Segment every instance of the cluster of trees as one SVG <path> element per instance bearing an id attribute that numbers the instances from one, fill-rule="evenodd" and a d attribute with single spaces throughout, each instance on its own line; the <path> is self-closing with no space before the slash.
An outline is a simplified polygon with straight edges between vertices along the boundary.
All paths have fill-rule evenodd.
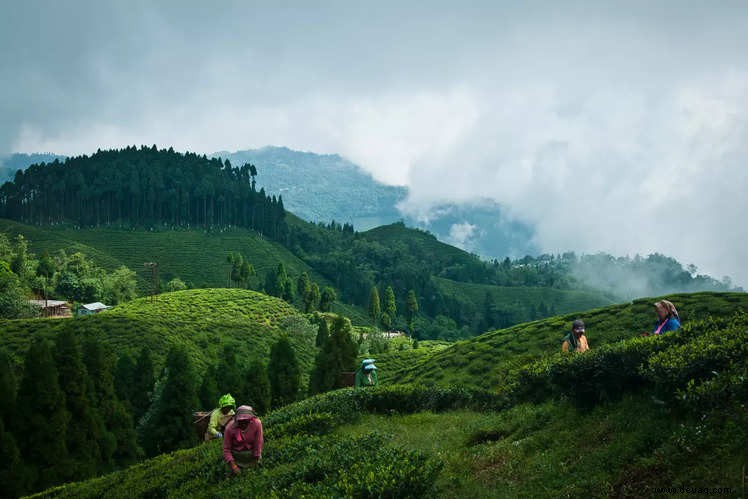
<path id="1" fill-rule="evenodd" d="M 14 367 L 6 354 L 0 354 L 0 479 L 7 495 L 15 496 L 45 488 L 64 481 L 77 480 L 133 463 L 141 454 L 136 438 L 132 415 L 117 395 L 114 380 L 115 359 L 112 352 L 93 340 L 81 342 L 70 328 L 59 334 L 54 343 L 38 338 L 31 343 L 23 362 L 22 375 L 17 383 Z"/>
<path id="2" fill-rule="evenodd" d="M 310 376 L 309 389 L 309 394 L 316 394 L 343 387 L 345 383 L 340 373 L 354 371 L 358 352 L 358 345 L 352 337 L 352 326 L 350 320 L 342 316 L 334 316 L 330 324 L 327 317 L 323 315 L 317 315 L 316 320 L 319 326 L 316 341 L 319 350 Z"/>
<path id="3" fill-rule="evenodd" d="M 306 313 L 318 311 L 323 312 L 330 312 L 338 296 L 332 287 L 326 286 L 320 291 L 320 286 L 310 278 L 307 272 L 302 272 L 295 281 L 289 276 L 282 261 L 275 268 L 268 271 L 265 277 L 264 291 L 271 296 L 275 296 L 295 305 Z"/>
<path id="4" fill-rule="evenodd" d="M 18 235 L 11 243 L 5 234 L 0 234 L 0 318 L 14 318 L 32 316 L 39 312 L 30 308 L 27 299 L 32 296 L 86 303 L 100 301 L 112 305 L 131 300 L 137 296 L 136 277 L 134 272 L 123 266 L 110 273 L 96 265 L 81 252 L 69 253 L 61 249 L 52 255 L 45 252 L 38 258 L 28 250 L 28 242 L 22 235 Z"/>
<path id="5" fill-rule="evenodd" d="M 31 165 L 24 171 L 19 170 L 12 181 L 0 186 L 0 216 L 32 224 L 74 223 L 85 227 L 113 224 L 133 226 L 147 226 L 165 225 L 183 227 L 239 226 L 254 229 L 277 240 L 286 233 L 285 214 L 282 198 L 266 195 L 264 189 L 256 190 L 256 169 L 251 163 L 234 168 L 230 162 L 191 153 L 177 153 L 173 149 L 159 150 L 155 146 L 130 147 L 119 150 L 98 151 L 90 156 L 81 156 Z"/>
<path id="6" fill-rule="evenodd" d="M 196 441 L 191 413 L 199 408 L 214 409 L 220 394 L 231 393 L 239 404 L 250 404 L 260 415 L 303 397 L 301 366 L 288 334 L 284 334 L 272 345 L 268 363 L 258 358 L 242 364 L 231 345 L 226 345 L 218 363 L 200 373 L 184 346 L 171 347 L 158 376 L 150 349 L 144 346 L 135 357 L 126 352 L 118 356 L 91 336 L 83 340 L 70 328 L 64 328 L 52 342 L 37 337 L 31 344 L 21 366 L 15 366 L 7 355 L 0 350 L 0 481 L 5 489 L 1 495 L 13 497 L 49 487 L 62 482 L 82 479 L 132 464 L 141 458 L 195 445 Z M 304 334 L 312 346 L 316 329 L 306 320 L 297 318 L 305 323 L 289 326 L 289 334 Z"/>

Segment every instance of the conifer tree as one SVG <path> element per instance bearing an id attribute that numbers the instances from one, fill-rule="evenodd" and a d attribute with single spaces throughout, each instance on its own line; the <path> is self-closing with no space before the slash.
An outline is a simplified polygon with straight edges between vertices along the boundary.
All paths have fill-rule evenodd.
<path id="1" fill-rule="evenodd" d="M 21 496 L 25 491 L 25 476 L 23 472 L 23 465 L 18 447 L 14 438 L 10 431 L 6 431 L 6 427 L 3 421 L 0 419 L 0 484 L 2 484 L 0 491 L 0 497 L 7 497 L 9 498 Z"/>
<path id="2" fill-rule="evenodd" d="M 209 365 L 204 371 L 200 387 L 198 392 L 198 396 L 201 406 L 205 410 L 211 410 L 216 407 L 217 401 L 221 394 L 218 387 L 217 380 L 217 371 L 215 365 Z"/>
<path id="3" fill-rule="evenodd" d="M 141 350 L 136 361 L 134 376 L 132 383 L 132 400 L 131 398 L 133 419 L 137 422 L 147 411 L 150 404 L 150 397 L 154 386 L 155 380 L 154 366 L 151 351 L 148 347 L 144 346 Z"/>
<path id="4" fill-rule="evenodd" d="M 157 408 L 150 418 L 146 421 L 141 434 L 141 442 L 146 453 L 151 456 L 194 445 L 195 441 L 192 419 L 192 411 L 196 410 L 199 404 L 197 395 L 196 374 L 188 354 L 184 347 L 179 346 L 169 349 L 164 370 L 164 380 L 163 391 L 157 403 Z"/>
<path id="5" fill-rule="evenodd" d="M 327 321 L 324 317 L 320 316 L 319 322 L 319 326 L 315 341 L 315 346 L 322 347 L 329 337 L 329 329 Z"/>
<path id="6" fill-rule="evenodd" d="M 242 403 L 246 403 L 253 407 L 256 413 L 261 415 L 265 414 L 270 410 L 271 404 L 271 389 L 267 366 L 258 360 L 253 360 L 250 364 L 246 374 L 247 394 L 246 400 L 242 400 Z"/>
<path id="7" fill-rule="evenodd" d="M 270 382 L 271 392 L 271 402 L 273 409 L 295 401 L 299 393 L 301 375 L 298 361 L 288 336 L 284 334 L 271 348 L 270 359 L 268 366 L 268 377 Z"/>
<path id="8" fill-rule="evenodd" d="M 135 461 L 140 453 L 137 444 L 132 415 L 127 410 L 125 406 L 117 397 L 114 382 L 115 357 L 113 352 L 105 348 L 95 339 L 89 339 L 83 344 L 85 364 L 92 382 L 91 400 L 102 420 L 105 428 L 104 435 L 100 442 L 103 469 L 111 468 L 112 464 L 129 464 Z"/>
<path id="9" fill-rule="evenodd" d="M 319 308 L 321 312 L 330 312 L 332 308 L 333 303 L 337 300 L 337 296 L 334 289 L 330 287 L 325 287 L 321 295 Z"/>
<path id="10" fill-rule="evenodd" d="M 22 494 L 24 481 L 21 458 L 15 439 L 8 428 L 10 423 L 16 415 L 16 392 L 15 379 L 9 358 L 4 351 L 0 351 L 0 484 L 3 484 L 3 490 L 0 490 L 0 497 L 16 497 Z"/>
<path id="11" fill-rule="evenodd" d="M 117 396 L 127 408 L 129 412 L 134 413 L 132 405 L 134 394 L 134 382 L 136 374 L 136 366 L 135 361 L 129 353 L 125 352 L 119 357 L 115 368 L 114 377 L 115 389 Z"/>
<path id="12" fill-rule="evenodd" d="M 218 389 L 220 394 L 227 393 L 232 393 L 236 399 L 244 390 L 245 385 L 243 373 L 238 363 L 236 355 L 236 349 L 235 345 L 225 345 L 220 359 L 218 365 L 217 371 L 219 375 L 217 378 Z"/>
<path id="13" fill-rule="evenodd" d="M 311 286 L 310 295 L 308 298 L 309 306 L 308 310 L 304 310 L 308 313 L 318 308 L 320 303 L 321 295 L 319 287 L 316 282 L 312 282 Z"/>
<path id="14" fill-rule="evenodd" d="M 10 358 L 4 350 L 0 350 L 0 421 L 4 421 L 7 426 L 15 416 L 16 412 L 16 379 L 10 362 Z"/>
<path id="15" fill-rule="evenodd" d="M 375 285 L 370 290 L 369 304 L 368 311 L 373 324 L 376 326 L 379 320 L 381 313 L 380 299 L 378 291 Z"/>
<path id="16" fill-rule="evenodd" d="M 396 318 L 397 311 L 394 292 L 392 287 L 388 286 L 385 291 L 384 302 L 384 310 L 389 316 L 392 321 Z"/>
<path id="17" fill-rule="evenodd" d="M 65 406 L 71 419 L 71 423 L 64 435 L 69 454 L 74 463 L 70 463 L 70 469 L 66 473 L 68 478 L 74 479 L 87 477 L 94 474 L 101 461 L 101 455 L 99 443 L 103 436 L 104 432 L 98 416 L 91 404 L 88 392 L 90 384 L 88 373 L 83 361 L 81 345 L 72 329 L 66 328 L 56 338 L 55 358 L 60 386 L 65 396 Z"/>
<path id="18" fill-rule="evenodd" d="M 342 387 L 341 372 L 351 371 L 354 367 L 358 351 L 358 347 L 351 335 L 352 326 L 349 319 L 339 316 L 334 319 L 332 333 L 318 354 L 311 374 L 309 392 L 313 394 L 320 393 Z"/>
<path id="19" fill-rule="evenodd" d="M 17 399 L 17 407 L 23 408 L 24 417 L 16 419 L 15 424 L 12 428 L 15 435 L 23 435 L 24 444 L 21 448 L 21 455 L 30 473 L 30 477 L 35 489 L 42 489 L 59 482 L 64 476 L 63 463 L 69 458 L 65 435 L 68 428 L 69 416 L 65 409 L 65 397 L 59 385 L 58 374 L 51 348 L 48 341 L 36 337 L 30 345 L 24 361 L 24 375 L 20 383 Z"/>
<path id="20" fill-rule="evenodd" d="M 311 282 L 307 272 L 302 272 L 297 281 L 297 294 L 301 301 L 304 306 L 305 313 L 308 313 L 311 305 L 309 302 L 311 297 Z"/>
<path id="21" fill-rule="evenodd" d="M 417 313 L 419 309 L 417 298 L 414 291 L 410 290 L 407 295 L 406 300 L 406 309 L 408 325 L 409 331 L 411 335 L 414 333 L 414 320 Z"/>

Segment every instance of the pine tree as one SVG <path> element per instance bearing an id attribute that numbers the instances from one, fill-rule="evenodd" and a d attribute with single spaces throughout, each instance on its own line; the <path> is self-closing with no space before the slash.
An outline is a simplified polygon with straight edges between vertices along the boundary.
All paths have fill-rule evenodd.
<path id="1" fill-rule="evenodd" d="M 414 320 L 417 313 L 419 309 L 417 298 L 414 291 L 410 290 L 407 295 L 406 300 L 406 309 L 409 332 L 412 336 L 414 333 Z"/>
<path id="2" fill-rule="evenodd" d="M 154 386 L 155 380 L 154 365 L 150 349 L 144 346 L 141 350 L 136 361 L 134 376 L 132 383 L 132 400 L 131 398 L 133 420 L 137 422 L 146 412 L 150 404 L 150 397 Z"/>
<path id="3" fill-rule="evenodd" d="M 310 378 L 309 392 L 313 394 L 325 392 L 342 386 L 340 373 L 353 370 L 358 352 L 358 347 L 351 335 L 351 323 L 347 318 L 339 316 L 334 319 L 332 333 L 318 354 Z"/>
<path id="4" fill-rule="evenodd" d="M 392 325 L 392 321 L 390 316 L 387 312 L 383 312 L 380 319 L 381 323 L 382 326 L 385 331 L 389 331 L 390 330 Z"/>
<path id="5" fill-rule="evenodd" d="M 15 440 L 11 432 L 7 431 L 4 422 L 0 419 L 0 484 L 2 484 L 2 488 L 0 488 L 0 497 L 14 498 L 23 495 L 26 490 L 25 484 L 26 478 L 24 472 L 20 453 Z"/>
<path id="6" fill-rule="evenodd" d="M 385 291 L 384 302 L 384 310 L 389 316 L 391 320 L 395 320 L 397 311 L 394 292 L 392 287 L 388 286 Z"/>
<path id="7" fill-rule="evenodd" d="M 211 410 L 215 408 L 219 397 L 221 396 L 217 382 L 217 371 L 215 366 L 211 365 L 204 370 L 201 384 L 198 393 L 198 397 L 202 408 L 206 410 Z"/>
<path id="8" fill-rule="evenodd" d="M 311 306 L 311 282 L 307 272 L 302 272 L 297 281 L 297 294 L 301 301 L 304 306 L 305 313 L 309 313 Z"/>
<path id="9" fill-rule="evenodd" d="M 10 358 L 4 350 L 0 350 L 0 421 L 4 421 L 8 425 L 16 415 L 16 379 L 11 365 Z"/>
<path id="10" fill-rule="evenodd" d="M 22 407 L 25 416 L 14 421 L 13 434 L 23 435 L 23 445 L 20 453 L 30 471 L 31 481 L 36 489 L 43 489 L 58 482 L 64 478 L 63 463 L 69 458 L 65 435 L 68 428 L 69 416 L 65 409 L 65 397 L 59 385 L 58 374 L 51 348 L 48 342 L 37 337 L 31 344 L 27 352 L 24 363 L 24 375 L 20 383 L 17 399 L 17 407 Z"/>
<path id="11" fill-rule="evenodd" d="M 321 300 L 321 295 L 319 287 L 316 282 L 312 282 L 311 286 L 310 295 L 308 298 L 309 308 L 306 312 L 310 312 L 318 308 Z"/>
<path id="12" fill-rule="evenodd" d="M 184 347 L 179 346 L 171 348 L 168 354 L 164 370 L 164 380 L 163 391 L 159 400 L 157 409 L 150 419 L 146 422 L 141 434 L 141 443 L 148 456 L 152 456 L 193 445 L 195 440 L 192 422 L 192 413 L 199 405 L 197 394 L 196 375 L 188 354 Z"/>
<path id="13" fill-rule="evenodd" d="M 65 395 L 65 406 L 71 418 L 71 423 L 64 434 L 69 454 L 74 462 L 69 464 L 71 468 L 66 474 L 68 479 L 77 479 L 86 477 L 94 474 L 101 460 L 99 442 L 102 438 L 104 433 L 99 417 L 92 406 L 89 398 L 88 389 L 91 384 L 82 356 L 82 349 L 77 337 L 72 329 L 66 328 L 57 336 L 55 354 L 59 382 L 62 390 Z"/>
<path id="14" fill-rule="evenodd" d="M 132 414 L 128 412 L 124 404 L 117 398 L 114 383 L 114 376 L 115 360 L 114 353 L 104 348 L 100 342 L 94 339 L 89 339 L 83 344 L 85 362 L 92 384 L 91 394 L 90 398 L 104 425 L 105 431 L 100 443 L 103 470 L 108 470 L 115 464 L 129 464 L 135 461 L 140 453 L 137 445 Z"/>
<path id="15" fill-rule="evenodd" d="M 260 415 L 266 414 L 270 410 L 271 404 L 271 388 L 267 366 L 257 359 L 250 363 L 245 378 L 247 386 L 247 396 L 243 403 L 247 403 L 252 406 L 256 413 Z"/>
<path id="16" fill-rule="evenodd" d="M 334 289 L 330 287 L 325 287 L 321 295 L 319 308 L 321 312 L 330 312 L 332 308 L 333 303 L 337 300 L 337 296 Z"/>
<path id="17" fill-rule="evenodd" d="M 268 376 L 271 388 L 271 399 L 272 407 L 275 408 L 294 402 L 297 398 L 300 386 L 300 379 L 301 375 L 299 363 L 288 336 L 284 334 L 271 348 L 270 359 L 268 366 Z"/>
<path id="18" fill-rule="evenodd" d="M 24 487 L 24 480 L 21 457 L 15 439 L 8 428 L 10 423 L 16 415 L 16 392 L 15 379 L 9 358 L 4 351 L 0 351 L 0 484 L 4 484 L 0 492 L 0 497 L 16 497 L 22 495 Z"/>
<path id="19" fill-rule="evenodd" d="M 319 326 L 315 341 L 315 347 L 322 347 L 329 337 L 329 329 L 327 321 L 324 317 L 320 316 L 319 322 Z"/>
<path id="20" fill-rule="evenodd" d="M 217 372 L 219 373 L 217 380 L 219 393 L 231 393 L 236 398 L 240 398 L 244 390 L 245 386 L 243 373 L 238 363 L 236 355 L 236 349 L 235 345 L 225 345 L 220 359 L 218 365 Z"/>
<path id="21" fill-rule="evenodd" d="M 381 312 L 380 299 L 378 291 L 375 285 L 370 289 L 369 305 L 368 307 L 369 315 L 375 327 L 379 320 Z"/>
<path id="22" fill-rule="evenodd" d="M 119 357 L 115 368 L 114 375 L 115 391 L 118 397 L 125 405 L 129 412 L 134 413 L 132 405 L 134 396 L 134 383 L 136 372 L 136 367 L 135 360 L 126 352 Z"/>

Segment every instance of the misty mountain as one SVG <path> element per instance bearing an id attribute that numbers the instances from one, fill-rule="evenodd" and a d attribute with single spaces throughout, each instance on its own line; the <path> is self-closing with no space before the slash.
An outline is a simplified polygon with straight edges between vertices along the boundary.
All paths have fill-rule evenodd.
<path id="1" fill-rule="evenodd" d="M 224 151 L 211 155 L 230 160 L 233 166 L 250 162 L 258 168 L 258 187 L 263 187 L 268 194 L 282 195 L 285 209 L 310 222 L 329 222 L 333 220 L 342 223 L 352 223 L 357 230 L 364 230 L 399 220 L 401 216 L 395 205 L 407 196 L 406 187 L 385 185 L 374 180 L 372 176 L 353 163 L 337 155 L 321 155 L 313 153 L 296 151 L 283 147 L 266 147 L 259 149 L 231 153 Z"/>
<path id="2" fill-rule="evenodd" d="M 268 194 L 282 195 L 285 208 L 308 221 L 351 223 L 359 232 L 398 221 L 432 232 L 439 240 L 485 257 L 521 256 L 537 253 L 537 248 L 531 243 L 532 231 L 531 227 L 509 220 L 502 215 L 501 207 L 493 201 L 481 200 L 468 204 L 443 204 L 430 207 L 423 213 L 413 215 L 398 208 L 408 195 L 408 187 L 386 185 L 379 182 L 359 166 L 338 155 L 325 155 L 296 151 L 283 147 L 265 147 L 260 149 L 230 153 L 225 151 L 212 154 L 230 160 L 234 166 L 249 162 L 258 168 L 258 185 L 263 186 Z"/>

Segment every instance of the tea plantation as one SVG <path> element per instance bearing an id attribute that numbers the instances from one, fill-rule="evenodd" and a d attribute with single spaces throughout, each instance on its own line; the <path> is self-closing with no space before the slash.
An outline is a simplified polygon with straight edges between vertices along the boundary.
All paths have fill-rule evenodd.
<path id="1" fill-rule="evenodd" d="M 51 338 L 66 329 L 72 329 L 83 338 L 89 336 L 98 338 L 119 354 L 129 351 L 134 357 L 143 346 L 147 346 L 159 362 L 172 345 L 185 345 L 199 368 L 216 363 L 225 344 L 233 344 L 243 368 L 253 358 L 266 358 L 272 344 L 281 332 L 279 325 L 283 318 L 300 315 L 296 309 L 282 300 L 249 290 L 227 289 L 202 289 L 160 294 L 154 302 L 149 298 L 141 298 L 93 316 L 67 319 L 0 320 L 0 346 L 6 348 L 16 360 L 20 361 L 33 337 L 39 335 Z M 304 367 L 308 369 L 315 353 L 308 347 L 313 344 L 315 338 L 299 338 L 291 336 L 291 340 Z"/>
<path id="2" fill-rule="evenodd" d="M 683 295 L 672 297 L 683 309 L 684 329 L 658 337 L 617 338 L 622 330 L 613 330 L 584 355 L 554 354 L 514 366 L 496 391 L 403 384 L 366 390 L 344 389 L 312 397 L 271 413 L 264 419 L 266 442 L 262 466 L 237 477 L 228 477 L 216 442 L 162 456 L 116 473 L 48 490 L 39 497 L 212 497 L 227 494 L 255 497 L 657 497 L 683 493 L 744 498 L 748 444 L 748 314 L 741 311 L 746 301 L 739 295 Z M 590 312 L 590 326 L 646 319 L 649 300 Z M 530 330 L 548 336 L 557 319 L 546 324 L 535 323 L 514 329 L 515 336 L 531 340 Z M 450 348 L 433 352 L 431 361 L 449 353 Z M 500 331 L 485 336 L 483 341 L 505 333 Z M 539 349 L 544 343 L 529 342 L 530 348 Z"/>
<path id="3" fill-rule="evenodd" d="M 640 332 L 651 331 L 654 321 L 653 303 L 656 298 L 642 298 L 631 303 L 590 310 L 583 313 L 568 314 L 515 326 L 506 329 L 490 332 L 469 340 L 458 342 L 448 348 L 415 358 L 412 362 L 400 368 L 391 377 L 398 383 L 413 383 L 444 386 L 455 384 L 470 387 L 492 390 L 503 385 L 510 371 L 524 364 L 559 352 L 564 335 L 568 332 L 574 319 L 581 318 L 586 322 L 588 342 L 593 351 L 601 346 L 615 343 L 638 336 Z M 692 293 L 667 296 L 677 306 L 683 323 L 709 316 L 720 316 L 740 310 L 748 311 L 748 293 Z"/>

